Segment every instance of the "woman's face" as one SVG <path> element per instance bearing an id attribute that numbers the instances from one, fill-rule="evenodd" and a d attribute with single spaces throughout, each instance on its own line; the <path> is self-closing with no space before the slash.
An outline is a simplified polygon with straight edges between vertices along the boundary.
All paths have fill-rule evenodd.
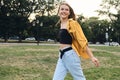
<path id="1" fill-rule="evenodd" d="M 68 19 L 68 18 L 70 14 L 70 10 L 68 6 L 66 5 L 61 5 L 59 9 L 59 13 L 57 14 L 59 15 L 61 19 Z"/>

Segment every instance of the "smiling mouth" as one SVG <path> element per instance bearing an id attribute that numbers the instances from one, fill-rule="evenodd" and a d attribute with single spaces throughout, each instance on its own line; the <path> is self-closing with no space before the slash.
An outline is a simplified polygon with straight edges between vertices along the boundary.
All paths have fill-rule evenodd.
<path id="1" fill-rule="evenodd" d="M 63 13 L 60 15 L 66 16 L 68 14 Z"/>

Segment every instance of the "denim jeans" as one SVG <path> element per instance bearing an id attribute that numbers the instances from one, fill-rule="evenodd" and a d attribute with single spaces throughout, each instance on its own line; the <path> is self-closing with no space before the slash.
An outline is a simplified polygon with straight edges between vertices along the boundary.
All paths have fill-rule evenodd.
<path id="1" fill-rule="evenodd" d="M 60 56 L 59 57 L 56 67 L 55 72 L 53 78 L 53 80 L 64 80 L 65 77 L 68 72 L 71 74 L 74 80 L 86 80 L 81 67 L 81 62 L 79 57 L 73 49 L 71 50 L 70 50 L 66 52 L 65 53 L 62 58 L 61 60 Z M 59 56 L 61 53 L 59 51 Z"/>

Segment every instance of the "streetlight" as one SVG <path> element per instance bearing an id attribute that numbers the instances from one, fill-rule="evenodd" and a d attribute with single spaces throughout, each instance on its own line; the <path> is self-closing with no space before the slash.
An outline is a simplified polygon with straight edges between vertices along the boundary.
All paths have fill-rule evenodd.
<path id="1" fill-rule="evenodd" d="M 105 34 L 106 42 L 108 42 L 108 37 L 109 39 L 108 33 L 107 31 Z"/>
<path id="2" fill-rule="evenodd" d="M 43 26 L 43 22 L 41 22 L 40 24 L 41 28 Z"/>
<path id="3" fill-rule="evenodd" d="M 113 33 L 114 30 L 110 25 L 107 29 L 106 27 L 105 39 L 106 37 L 106 42 L 108 42 L 109 43 L 109 47 L 110 45 L 110 41 L 112 41 L 112 39 L 110 39 L 110 31 L 112 31 Z"/>

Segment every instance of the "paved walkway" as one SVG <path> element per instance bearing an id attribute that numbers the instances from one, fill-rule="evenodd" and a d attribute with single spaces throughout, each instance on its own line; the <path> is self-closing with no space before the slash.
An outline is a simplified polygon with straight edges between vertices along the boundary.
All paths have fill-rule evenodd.
<path id="1" fill-rule="evenodd" d="M 0 46 L 3 46 L 1 45 L 6 46 L 4 45 L 8 46 L 12 46 L 23 45 L 23 46 L 28 45 L 38 45 L 37 43 L 0 43 Z M 59 43 L 39 43 L 39 45 L 45 45 L 48 46 L 52 45 L 55 46 L 59 46 Z M 89 46 L 106 46 L 108 45 L 98 44 L 89 44 Z M 118 47 L 120 47 L 119 45 Z"/>
<path id="2" fill-rule="evenodd" d="M 5 45 L 9 45 L 13 46 L 18 45 L 24 45 L 22 46 L 27 45 L 38 45 L 37 43 L 0 43 L 0 46 Z M 44 43 L 39 43 L 39 45 L 54 45 L 57 46 L 60 44 L 56 44 Z"/>

